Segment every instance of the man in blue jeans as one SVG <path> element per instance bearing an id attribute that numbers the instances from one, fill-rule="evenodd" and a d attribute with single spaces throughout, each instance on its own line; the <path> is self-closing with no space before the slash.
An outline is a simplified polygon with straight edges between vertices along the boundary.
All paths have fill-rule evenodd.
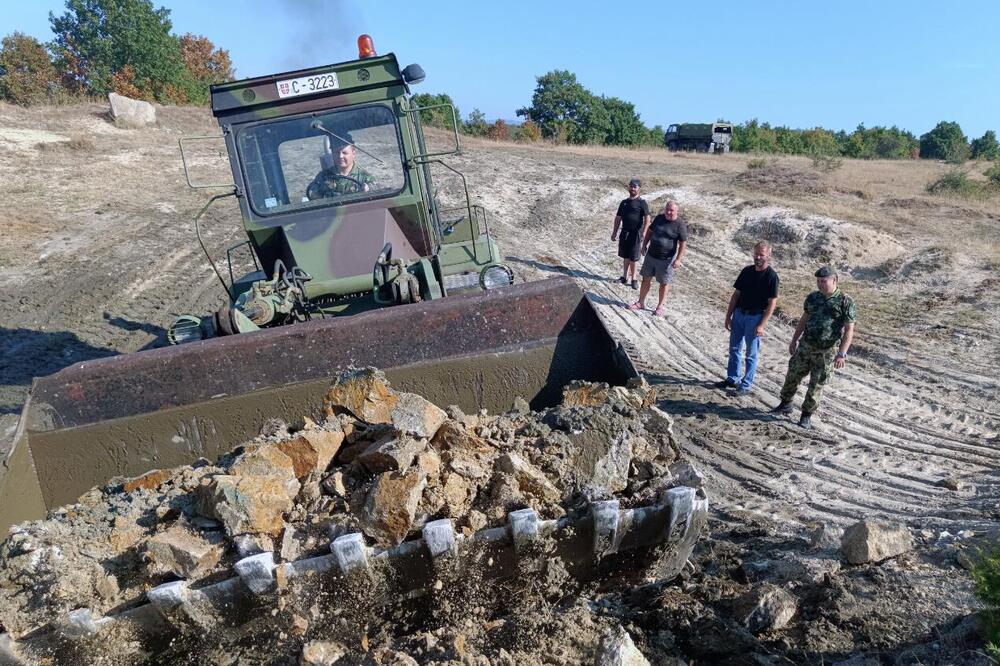
<path id="1" fill-rule="evenodd" d="M 725 320 L 725 327 L 730 333 L 727 378 L 715 384 L 716 388 L 734 388 L 737 395 L 745 395 L 749 393 L 756 373 L 760 341 L 763 336 L 766 325 L 776 306 L 779 283 L 778 275 L 769 265 L 772 250 L 766 241 L 759 241 L 753 248 L 753 264 L 743 269 L 734 284 L 734 291 L 730 300 Z M 741 358 L 745 348 L 745 370 L 740 372 Z"/>

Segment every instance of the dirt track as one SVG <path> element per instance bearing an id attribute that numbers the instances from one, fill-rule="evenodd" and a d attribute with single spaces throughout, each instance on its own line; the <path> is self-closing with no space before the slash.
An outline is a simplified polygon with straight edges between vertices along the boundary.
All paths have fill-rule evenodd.
<path id="1" fill-rule="evenodd" d="M 945 167 L 932 164 L 847 162 L 840 171 L 820 176 L 826 195 L 765 191 L 739 190 L 732 178 L 745 169 L 746 157 L 669 155 L 661 151 L 568 150 L 468 141 L 465 154 L 449 161 L 467 175 L 473 196 L 484 204 L 502 248 L 521 281 L 568 273 L 589 293 L 604 319 L 660 390 L 661 405 L 676 417 L 687 455 L 704 468 L 716 526 L 765 523 L 781 534 L 802 535 L 821 522 L 845 525 L 867 516 L 903 521 L 930 544 L 970 530 L 978 536 L 993 530 L 1000 512 L 998 379 L 989 364 L 1000 352 L 997 286 L 999 205 L 936 200 L 923 194 L 921 185 Z M 177 313 L 211 311 L 223 296 L 196 243 L 189 220 L 208 196 L 185 187 L 176 146 L 178 136 L 212 131 L 206 110 L 164 109 L 157 129 L 119 131 L 104 120 L 102 106 L 49 109 L 40 115 L 0 104 L 0 175 L 7 187 L 8 229 L 0 256 L 0 305 L 6 317 L 0 333 L 0 415 L 9 426 L 32 376 L 48 374 L 70 363 L 162 343 L 164 328 Z M 791 420 L 768 415 L 783 377 L 788 343 L 814 268 L 827 260 L 841 267 L 843 288 L 859 302 L 858 330 L 849 363 L 825 390 L 816 434 L 803 433 Z M 630 176 L 640 176 L 654 210 L 676 197 L 693 231 L 688 254 L 668 302 L 666 320 L 623 309 L 635 293 L 613 281 L 619 267 L 609 237 L 612 216 Z M 722 323 L 732 281 L 747 260 L 748 239 L 762 229 L 776 240 L 776 268 L 782 278 L 781 309 L 769 327 L 754 395 L 735 399 L 710 387 L 723 373 L 727 336 Z M 927 575 L 954 596 L 930 626 L 973 606 L 966 575 L 949 560 Z M 235 205 L 224 201 L 204 223 L 215 256 L 242 238 Z M 74 135 L 89 136 L 94 146 L 75 151 L 56 142 Z M 793 171 L 810 172 L 808 160 L 783 160 Z M 440 182 L 444 199 L 453 193 L 447 182 Z"/>

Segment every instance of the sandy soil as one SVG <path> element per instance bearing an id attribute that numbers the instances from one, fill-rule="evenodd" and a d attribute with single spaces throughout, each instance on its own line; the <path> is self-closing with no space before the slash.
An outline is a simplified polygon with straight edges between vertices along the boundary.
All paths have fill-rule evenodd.
<path id="1" fill-rule="evenodd" d="M 1000 354 L 998 282 L 1000 203 L 942 199 L 925 194 L 923 186 L 947 168 L 930 162 L 851 162 L 830 174 L 815 173 L 807 159 L 780 158 L 781 187 L 737 177 L 746 170 L 746 156 L 673 155 L 657 150 L 571 149 L 466 140 L 464 154 L 448 161 L 464 172 L 520 282 L 558 274 L 573 275 L 660 392 L 661 406 L 674 415 L 685 454 L 703 468 L 713 512 L 710 539 L 699 560 L 706 568 L 726 552 L 759 553 L 803 538 L 821 523 L 843 526 L 869 516 L 906 523 L 925 543 L 950 547 L 911 564 L 921 572 L 887 594 L 918 588 L 941 603 L 890 598 L 863 606 L 894 630 L 815 643 L 815 649 L 845 654 L 856 648 L 899 652 L 911 644 L 926 643 L 976 607 L 967 575 L 954 561 L 955 544 L 978 543 L 995 528 L 1000 506 L 997 473 L 1000 418 L 997 375 L 988 364 Z M 6 233 L 0 252 L 0 308 L 5 314 L 0 334 L 0 416 L 9 428 L 31 379 L 81 360 L 162 344 L 165 326 L 180 312 L 207 312 L 224 298 L 195 241 L 190 220 L 208 195 L 186 188 L 176 143 L 179 137 L 213 132 L 208 111 L 166 107 L 156 128 L 124 131 L 108 123 L 101 105 L 30 110 L 0 105 L 0 177 L 6 185 Z M 788 343 L 816 267 L 828 261 L 841 270 L 842 286 L 859 304 L 858 329 L 849 364 L 825 390 L 815 433 L 802 432 L 793 421 L 768 415 L 786 368 Z M 662 320 L 622 308 L 635 294 L 615 281 L 619 263 L 609 237 L 614 211 L 629 177 L 640 176 L 654 210 L 674 197 L 692 231 L 691 243 Z M 775 267 L 782 279 L 781 306 L 767 334 L 753 395 L 736 399 L 710 387 L 724 372 L 727 338 L 722 322 L 732 284 L 756 237 L 775 243 Z M 217 258 L 242 237 L 237 207 L 225 201 L 204 222 L 208 243 Z M 454 199 L 457 186 L 443 177 L 438 183 L 442 200 Z M 92 140 L 74 149 L 70 139 L 81 134 Z M 808 174 L 806 186 L 787 174 Z"/>

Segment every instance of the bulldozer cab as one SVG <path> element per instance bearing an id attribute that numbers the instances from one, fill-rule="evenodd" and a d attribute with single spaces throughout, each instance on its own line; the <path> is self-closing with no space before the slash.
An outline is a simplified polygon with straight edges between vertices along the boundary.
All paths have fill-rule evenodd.
<path id="1" fill-rule="evenodd" d="M 460 151 L 456 117 L 449 144 L 436 152 L 428 152 L 418 110 L 410 101 L 409 86 L 423 80 L 423 71 L 417 64 L 401 69 L 394 54 L 376 56 L 369 40 L 358 60 L 211 86 L 212 110 L 223 133 L 246 236 L 254 268 L 242 273 L 233 266 L 233 247 L 227 253 L 229 280 L 215 267 L 233 306 L 208 318 L 185 315 L 173 325 L 168 338 L 174 343 L 245 332 L 325 315 L 352 314 L 377 307 L 438 299 L 452 293 L 509 285 L 513 278 L 488 230 L 484 209 L 471 205 L 463 176 L 440 161 L 440 157 Z M 441 211 L 433 193 L 432 166 L 459 177 L 464 198 Z"/>

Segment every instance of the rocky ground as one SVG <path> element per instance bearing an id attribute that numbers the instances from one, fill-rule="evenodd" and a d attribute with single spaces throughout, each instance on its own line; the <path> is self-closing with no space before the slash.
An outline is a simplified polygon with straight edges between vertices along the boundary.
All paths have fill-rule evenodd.
<path id="1" fill-rule="evenodd" d="M 506 615 L 444 620 L 426 636 L 385 626 L 368 638 L 372 659 L 384 659 L 376 649 L 413 653 L 419 661 L 462 659 L 467 646 L 465 619 L 482 635 L 513 632 L 527 648 L 518 653 L 519 663 L 571 661 L 559 651 L 596 656 L 599 642 L 622 627 L 649 660 L 719 663 L 986 663 L 972 617 L 978 608 L 967 573 L 977 546 L 991 543 L 1000 499 L 996 481 L 999 386 L 986 361 L 999 353 L 997 200 L 977 201 L 931 197 L 923 187 L 948 168 L 932 162 L 846 162 L 838 171 L 818 171 L 805 159 L 781 158 L 750 168 L 745 157 L 467 142 L 464 154 L 448 161 L 465 173 L 519 281 L 560 274 L 573 276 L 658 392 L 658 407 L 672 416 L 679 450 L 703 473 L 711 519 L 689 565 L 673 585 L 605 589 L 589 584 L 568 595 L 527 594 L 528 606 Z M 0 297 L 7 327 L 0 330 L 0 422 L 11 428 L 30 379 L 81 360 L 158 345 L 174 314 L 211 311 L 220 299 L 212 273 L 200 255 L 189 221 L 206 197 L 185 187 L 176 146 L 178 136 L 210 133 L 212 122 L 206 110 L 161 108 L 157 127 L 125 130 L 108 123 L 102 105 L 25 110 L 0 105 L 0 171 L 7 187 L 7 234 L 0 252 Z M 817 264 L 832 263 L 859 304 L 858 334 L 849 364 L 825 391 L 818 432 L 808 433 L 766 414 L 783 376 L 787 345 Z M 623 309 L 636 294 L 615 282 L 618 267 L 609 238 L 611 218 L 629 177 L 642 177 L 646 196 L 656 210 L 673 197 L 692 230 L 691 246 L 662 320 Z M 735 398 L 710 388 L 724 370 L 726 338 L 721 324 L 733 279 L 759 236 L 772 240 L 782 287 L 779 309 L 765 340 L 762 366 L 753 395 Z M 878 563 L 851 565 L 829 537 L 865 518 L 907 526 L 914 548 Z M 769 586 L 794 596 L 797 611 L 784 628 L 753 632 L 741 607 L 753 594 L 788 600 Z M 236 207 L 220 206 L 205 221 L 206 240 L 217 257 L 241 237 Z M 438 182 L 443 201 L 453 200 L 459 188 L 442 173 Z M 471 640 L 475 654 L 501 659 L 500 651 Z"/>

